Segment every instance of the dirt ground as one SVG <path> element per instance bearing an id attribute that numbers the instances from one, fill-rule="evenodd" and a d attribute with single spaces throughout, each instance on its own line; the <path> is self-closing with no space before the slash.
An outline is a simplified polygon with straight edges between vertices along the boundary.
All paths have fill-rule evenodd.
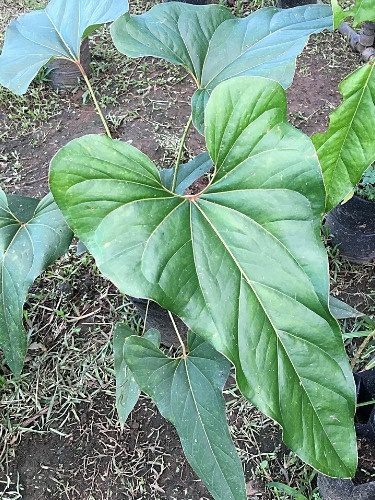
<path id="1" fill-rule="evenodd" d="M 119 427 L 114 406 L 114 383 L 111 338 L 113 322 L 124 319 L 138 331 L 143 324 L 131 302 L 100 276 L 90 255 L 77 256 L 74 244 L 70 252 L 40 278 L 31 291 L 26 307 L 25 322 L 30 335 L 30 347 L 20 385 L 14 384 L 6 368 L 0 366 L 0 498 L 6 500 L 76 500 L 128 499 L 159 500 L 204 500 L 210 497 L 185 460 L 175 430 L 162 419 L 149 399 L 142 396 L 123 431 Z M 91 41 L 92 65 L 92 80 L 115 137 L 133 144 L 161 166 L 170 166 L 174 160 L 179 137 L 190 113 L 189 97 L 193 92 L 192 82 L 180 69 L 156 60 L 129 60 L 116 53 L 106 29 L 101 29 Z M 40 197 L 48 191 L 48 163 L 58 149 L 72 139 L 86 134 L 102 132 L 101 124 L 82 84 L 70 92 L 57 92 L 52 90 L 42 74 L 25 97 L 16 97 L 0 88 L 0 172 L 2 188 L 9 192 Z M 278 428 L 236 393 L 232 379 L 225 392 L 229 424 L 245 468 L 249 498 L 276 499 L 292 498 L 286 494 L 266 487 L 268 482 L 276 481 L 290 485 L 310 499 L 319 499 L 314 472 L 283 446 Z M 360 64 L 359 55 L 353 54 L 339 34 L 324 33 L 313 37 L 298 62 L 294 83 L 288 92 L 290 121 L 309 135 L 326 127 L 328 113 L 341 101 L 336 87 L 341 79 Z M 353 265 L 342 260 L 337 249 L 329 247 L 333 293 L 369 315 L 375 314 L 374 267 Z M 0 0 L 0 29 L 19 12 L 42 5 L 42 0 Z M 186 159 L 204 150 L 204 141 L 193 131 L 187 144 Z M 360 367 L 369 364 L 374 356 L 375 347 L 370 343 L 360 359 Z M 368 326 L 362 321 L 343 323 L 344 331 L 365 330 Z M 254 8 L 254 3 L 236 2 L 237 14 L 243 14 Z M 151 4 L 139 0 L 135 9 L 147 9 Z M 348 354 L 355 352 L 356 344 L 348 342 Z"/>

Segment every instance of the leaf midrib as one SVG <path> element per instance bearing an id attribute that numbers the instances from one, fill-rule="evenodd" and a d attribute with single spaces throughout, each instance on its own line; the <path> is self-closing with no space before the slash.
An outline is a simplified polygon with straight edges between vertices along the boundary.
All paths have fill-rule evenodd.
<path id="1" fill-rule="evenodd" d="M 63 36 L 57 28 L 55 24 L 49 14 L 46 7 L 45 7 L 44 11 L 47 17 L 51 23 L 55 30 L 57 34 L 66 48 L 68 53 L 72 57 L 72 61 L 74 62 L 78 62 L 79 58 L 78 56 L 78 58 L 75 56 L 66 42 Z M 65 14 L 67 5 L 66 1 L 64 8 L 64 16 Z M 79 0 L 78 3 L 80 3 Z"/>

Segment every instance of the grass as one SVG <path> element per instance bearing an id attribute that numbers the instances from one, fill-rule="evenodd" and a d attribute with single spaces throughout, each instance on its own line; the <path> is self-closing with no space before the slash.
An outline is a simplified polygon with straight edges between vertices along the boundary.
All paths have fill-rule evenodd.
<path id="1" fill-rule="evenodd" d="M 93 499 L 122 498 L 155 500 L 165 498 L 163 481 L 168 477 L 167 485 L 177 483 L 171 498 L 196 498 L 194 484 L 186 481 L 191 475 L 176 441 L 173 429 L 162 421 L 150 400 L 143 396 L 122 433 L 114 409 L 114 384 L 111 339 L 113 324 L 119 320 L 126 321 L 136 330 L 142 329 L 142 323 L 130 301 L 101 276 L 89 256 L 76 257 L 73 246 L 71 251 L 38 280 L 29 296 L 25 316 L 30 344 L 25 370 L 18 385 L 14 382 L 4 366 L 0 380 L 0 499 L 11 500 L 20 498 Z M 139 120 L 141 133 L 149 141 L 154 140 L 160 166 L 169 166 L 173 162 L 182 124 L 173 118 L 176 108 L 181 108 L 186 100 L 187 78 L 180 68 L 158 61 L 128 60 L 113 48 L 107 28 L 102 28 L 92 40 L 92 79 L 113 131 L 124 140 L 133 140 L 129 130 Z M 47 150 L 55 130 L 61 128 L 69 141 L 69 130 L 75 116 L 82 117 L 86 111 L 93 113 L 92 106 L 83 86 L 78 85 L 70 94 L 52 91 L 42 73 L 27 95 L 19 98 L 0 88 L 0 116 L 4 126 L 0 128 L 0 162 L 2 185 L 10 190 L 19 184 L 32 156 L 37 154 L 37 164 L 49 162 L 38 151 L 37 146 L 44 143 Z M 225 392 L 229 425 L 247 473 L 249 494 L 254 498 L 286 500 L 289 496 L 281 490 L 265 488 L 268 482 L 277 482 L 289 485 L 311 500 L 319 499 L 315 486 L 315 473 L 281 445 L 279 429 L 239 395 L 230 383 Z M 375 299 L 371 266 L 357 266 L 343 262 L 337 250 L 329 246 L 332 292 L 370 315 L 375 315 Z M 320 70 L 336 72 L 358 62 L 358 57 L 351 54 L 338 35 L 323 34 L 313 38 L 298 63 L 298 76 L 312 76 L 311 59 L 324 54 L 324 63 Z M 1 30 L 16 13 L 42 6 L 43 2 L 33 0 L 3 1 L 0 10 Z M 343 322 L 345 332 L 371 331 L 371 324 L 364 320 Z M 370 342 L 362 354 L 358 368 L 369 366 L 375 359 L 375 342 Z M 236 1 L 232 8 L 237 15 L 246 15 L 260 3 Z M 188 143 L 186 157 L 192 156 L 201 145 L 194 136 Z M 353 357 L 362 339 L 347 340 L 348 353 Z M 139 12 L 153 4 L 140 1 L 132 4 L 133 12 Z M 297 118 L 301 123 L 311 118 L 309 113 L 301 112 Z M 189 485 L 178 490 L 180 478 Z M 325 113 L 331 108 L 328 103 L 321 111 Z M 21 489 L 27 480 L 29 492 Z M 190 112 L 187 104 L 181 114 Z"/>

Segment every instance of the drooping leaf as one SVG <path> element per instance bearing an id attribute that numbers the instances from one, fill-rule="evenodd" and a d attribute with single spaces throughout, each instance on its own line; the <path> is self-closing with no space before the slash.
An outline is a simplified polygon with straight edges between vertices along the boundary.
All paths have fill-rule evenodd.
<path id="1" fill-rule="evenodd" d="M 326 210 L 328 211 L 341 202 L 360 180 L 363 174 L 371 163 L 375 161 L 375 142 L 374 138 L 375 122 L 375 64 L 370 62 L 366 64 L 344 79 L 340 84 L 339 89 L 343 97 L 343 101 L 330 116 L 330 123 L 326 132 L 315 134 L 312 138 L 322 167 L 326 191 Z"/>
<path id="2" fill-rule="evenodd" d="M 352 17 L 354 26 L 356 27 L 364 22 L 368 21 L 370 22 L 375 21 L 375 7 L 374 0 L 356 0 L 352 1 L 352 5 L 347 8 L 343 9 L 339 4 L 338 0 L 331 0 L 334 19 L 334 29 L 338 28 L 342 21 L 349 17 Z"/>
<path id="3" fill-rule="evenodd" d="M 191 186 L 195 181 L 212 169 L 213 165 L 212 161 L 208 153 L 201 153 L 187 163 L 179 166 L 177 173 L 175 193 L 183 195 L 187 188 Z M 172 189 L 173 181 L 174 168 L 170 168 L 168 169 L 161 169 L 160 174 L 162 183 L 166 188 L 170 190 Z"/>
<path id="4" fill-rule="evenodd" d="M 230 365 L 226 359 L 212 348 L 208 342 L 203 341 L 193 334 L 189 334 L 189 353 L 187 357 L 175 359 L 166 356 L 147 340 L 133 336 L 126 340 L 124 350 L 125 358 L 141 388 L 154 400 L 161 414 L 174 425 L 179 435 L 184 452 L 192 467 L 205 484 L 215 499 L 238 500 L 246 500 L 245 485 L 242 467 L 229 433 L 225 412 L 225 404 L 222 394 L 224 384 L 228 377 Z"/>
<path id="5" fill-rule="evenodd" d="M 116 381 L 116 407 L 121 427 L 123 427 L 131 412 L 134 408 L 139 398 L 141 391 L 131 371 L 128 367 L 124 357 L 124 344 L 126 339 L 135 333 L 126 323 L 117 323 L 114 330 L 113 342 L 114 360 L 114 366 Z M 150 329 L 145 333 L 144 337 L 153 343 L 158 348 L 160 344 L 160 333 L 155 329 Z"/>
<path id="6" fill-rule="evenodd" d="M 51 0 L 45 9 L 35 11 L 22 15 L 17 19 L 11 22 L 6 32 L 3 50 L 0 56 L 0 84 L 18 95 L 24 94 L 38 72 L 50 59 L 61 58 L 79 62 L 81 41 L 97 26 L 114 20 L 128 11 L 128 0 Z"/>
<path id="7" fill-rule="evenodd" d="M 321 217 L 324 209 L 324 188 L 319 165 L 312 143 L 304 134 L 286 123 L 286 94 L 278 83 L 259 77 L 239 77 L 223 83 L 214 90 L 206 108 L 206 135 L 207 148 L 215 166 L 215 173 L 210 186 L 199 195 L 187 198 L 167 192 L 161 184 L 158 170 L 148 157 L 129 145 L 103 137 L 87 136 L 71 142 L 57 153 L 51 164 L 51 186 L 56 200 L 70 224 L 94 256 L 101 271 L 125 293 L 133 296 L 151 298 L 183 319 L 190 328 L 209 341 L 235 364 L 237 382 L 243 394 L 283 427 L 285 441 L 301 458 L 326 474 L 348 477 L 354 473 L 356 466 L 355 437 L 353 423 L 355 401 L 352 375 L 346 357 L 338 324 L 329 312 L 327 258 L 320 236 Z"/>
<path id="8" fill-rule="evenodd" d="M 72 239 L 72 235 L 50 193 L 40 201 L 30 198 L 7 195 L 0 189 L 0 274 L 1 278 L 0 291 L 0 347 L 10 368 L 17 377 L 21 373 L 27 346 L 27 336 L 23 326 L 23 307 L 28 290 L 34 281 L 48 266 L 66 252 Z"/>
<path id="9" fill-rule="evenodd" d="M 235 18 L 228 9 L 218 5 L 200 6 L 172 2 L 165 4 L 158 4 L 142 15 L 127 15 L 120 18 L 111 26 L 112 38 L 119 51 L 131 57 L 155 56 L 183 66 L 193 77 L 199 89 L 192 100 L 194 124 L 199 131 L 203 131 L 204 107 L 212 90 L 221 82 L 235 76 L 246 75 L 264 76 L 276 80 L 286 88 L 292 83 L 297 57 L 303 49 L 310 35 L 332 26 L 332 12 L 329 5 L 307 5 L 289 9 L 263 8 L 242 19 Z"/>
<path id="10" fill-rule="evenodd" d="M 339 320 L 351 318 L 356 318 L 364 316 L 364 314 L 360 312 L 346 303 L 335 297 L 330 294 L 329 300 L 329 304 L 330 310 L 332 314 L 335 318 Z"/>

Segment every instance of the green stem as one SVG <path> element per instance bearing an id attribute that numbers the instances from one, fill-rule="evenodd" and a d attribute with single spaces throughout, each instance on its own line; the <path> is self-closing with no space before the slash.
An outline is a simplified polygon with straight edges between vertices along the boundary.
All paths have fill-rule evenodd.
<path id="1" fill-rule="evenodd" d="M 355 406 L 360 407 L 361 407 L 369 405 L 375 404 L 375 400 L 371 400 L 369 401 L 364 402 L 360 403 L 356 403 L 358 404 Z"/>
<path id="2" fill-rule="evenodd" d="M 174 172 L 172 186 L 172 191 L 174 192 L 176 185 L 178 169 L 183 155 L 184 147 L 187 135 L 190 129 L 192 122 L 192 115 L 190 115 L 181 138 L 175 167 Z"/>
<path id="3" fill-rule="evenodd" d="M 97 100 L 93 89 L 89 79 L 83 67 L 79 61 L 75 61 L 84 79 L 95 106 L 98 114 L 101 119 L 102 122 L 106 133 L 109 138 L 112 138 L 111 133 L 106 120 L 103 114 L 99 104 Z"/>
<path id="4" fill-rule="evenodd" d="M 174 328 L 179 341 L 182 349 L 182 357 L 186 359 L 187 357 L 187 351 L 184 343 L 180 334 L 178 330 L 178 328 L 174 319 L 173 316 L 169 310 L 168 313 L 171 321 Z"/>
<path id="5" fill-rule="evenodd" d="M 150 300 L 147 300 L 146 310 L 145 313 L 144 324 L 142 334 L 143 335 L 145 334 L 147 321 L 149 308 L 150 302 Z"/>

